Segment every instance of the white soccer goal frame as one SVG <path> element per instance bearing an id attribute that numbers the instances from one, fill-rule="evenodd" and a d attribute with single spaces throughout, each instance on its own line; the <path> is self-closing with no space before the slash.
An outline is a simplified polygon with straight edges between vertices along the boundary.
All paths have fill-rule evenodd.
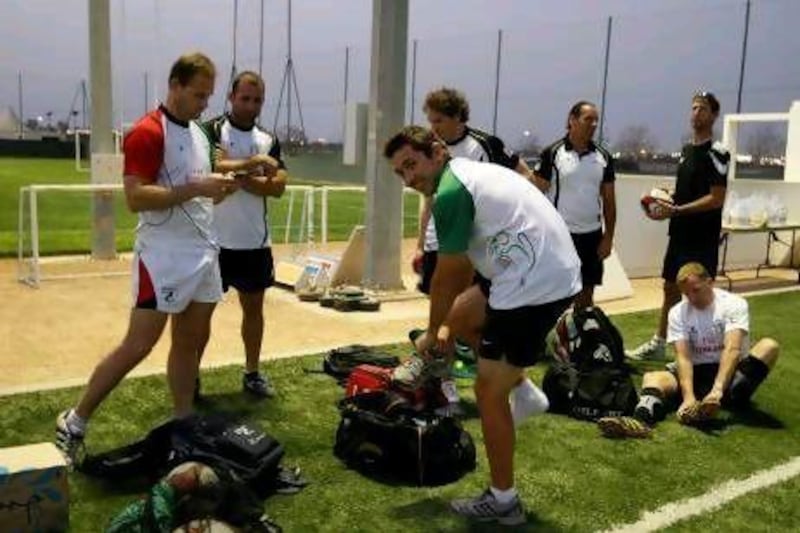
<path id="1" fill-rule="evenodd" d="M 123 184 L 38 184 L 21 187 L 19 193 L 18 222 L 18 281 L 38 288 L 42 280 L 49 279 L 77 278 L 122 275 L 128 272 L 77 273 L 53 275 L 43 275 L 41 269 L 42 259 L 40 254 L 39 235 L 38 202 L 39 194 L 46 191 L 89 192 L 110 192 L 122 190 Z M 31 255 L 28 259 L 25 255 L 24 243 L 25 237 L 25 209 L 27 203 L 30 214 L 30 222 L 29 235 L 31 247 Z"/>
<path id="2" fill-rule="evenodd" d="M 19 191 L 17 244 L 18 268 L 17 277 L 19 281 L 37 289 L 43 280 L 114 276 L 128 274 L 130 270 L 107 272 L 91 272 L 45 275 L 42 271 L 42 261 L 39 237 L 39 197 L 41 193 L 58 191 L 71 193 L 84 192 L 107 192 L 122 191 L 123 184 L 35 184 L 21 187 Z M 314 238 L 314 202 L 315 188 L 311 186 L 287 186 L 289 206 L 287 212 L 284 243 L 290 243 L 292 223 L 293 207 L 296 194 L 303 194 L 303 203 L 301 207 L 300 234 L 298 238 L 298 246 L 313 246 Z M 26 256 L 25 243 L 26 235 L 30 240 L 30 256 Z M 26 208 L 29 212 L 29 229 L 25 227 Z"/>
<path id="3" fill-rule="evenodd" d="M 323 186 L 319 188 L 321 197 L 321 226 L 320 230 L 321 236 L 321 244 L 324 245 L 328 243 L 328 217 L 329 195 L 330 191 L 342 192 L 346 191 L 359 192 L 363 192 L 366 196 L 367 186 Z M 411 188 L 403 187 L 403 195 L 410 194 L 415 194 L 420 196 L 420 211 L 422 210 L 423 200 L 423 195 Z M 405 216 L 401 217 L 401 235 L 404 235 Z M 365 219 L 364 224 L 369 223 Z"/>
<path id="4" fill-rule="evenodd" d="M 91 172 L 91 166 L 82 166 L 82 152 L 80 139 L 82 134 L 91 138 L 91 130 L 87 129 L 73 129 L 74 147 L 75 170 L 79 172 L 87 173 Z M 112 132 L 114 144 L 114 153 L 118 154 L 122 153 L 122 140 L 124 136 L 124 133 L 115 129 Z"/>

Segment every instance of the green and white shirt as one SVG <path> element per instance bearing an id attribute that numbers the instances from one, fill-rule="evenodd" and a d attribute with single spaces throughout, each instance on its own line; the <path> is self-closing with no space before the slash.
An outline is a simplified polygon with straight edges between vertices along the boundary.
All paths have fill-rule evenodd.
<path id="1" fill-rule="evenodd" d="M 491 282 L 489 305 L 494 309 L 512 309 L 529 305 L 540 305 L 572 296 L 581 290 L 580 261 L 565 223 L 554 207 L 539 190 L 512 170 L 493 164 L 476 162 L 461 158 L 450 159 L 439 179 L 433 207 L 440 254 L 466 253 L 476 270 Z"/>

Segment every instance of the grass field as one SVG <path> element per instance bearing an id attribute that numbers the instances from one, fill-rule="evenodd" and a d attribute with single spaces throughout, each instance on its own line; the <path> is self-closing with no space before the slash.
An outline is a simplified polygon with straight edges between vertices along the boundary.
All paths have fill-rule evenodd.
<path id="1" fill-rule="evenodd" d="M 800 305 L 800 293 L 751 297 L 752 337 L 771 336 L 782 342 L 783 350 L 776 369 L 756 395 L 753 411 L 736 417 L 724 413 L 721 426 L 711 433 L 680 426 L 671 416 L 657 428 L 651 440 L 616 441 L 601 438 L 593 424 L 549 414 L 534 418 L 518 429 L 516 457 L 517 485 L 527 506 L 530 531 L 595 531 L 638 520 L 643 511 L 652 510 L 672 501 L 702 495 L 716 485 L 786 461 L 800 453 L 800 332 L 791 319 Z M 479 492 L 487 483 L 487 467 L 469 381 L 459 384 L 471 410 L 465 425 L 475 438 L 479 453 L 479 468 L 456 483 L 436 488 L 393 487 L 368 480 L 345 468 L 331 453 L 338 416 L 334 403 L 343 393 L 328 376 L 304 373 L 304 368 L 320 367 L 320 355 L 270 362 L 268 368 L 280 390 L 279 397 L 261 403 L 248 401 L 240 395 L 239 368 L 225 368 L 204 372 L 204 390 L 210 394 L 214 408 L 237 412 L 263 426 L 287 447 L 286 463 L 298 465 L 312 484 L 295 496 L 274 496 L 267 500 L 266 511 L 288 531 L 489 531 L 448 514 L 446 504 L 449 499 Z M 125 380 L 94 417 L 87 444 L 91 450 L 102 450 L 134 440 L 170 414 L 164 376 Z M 669 531 L 796 531 L 800 518 L 797 500 L 798 478 L 739 498 L 715 512 L 676 523 Z M 73 389 L 0 397 L 0 447 L 52 440 L 55 414 L 75 401 L 79 391 Z M 96 531 L 137 494 L 71 474 L 71 531 Z M 613 317 L 630 346 L 649 337 L 656 318 L 655 311 Z M 531 372 L 538 381 L 545 370 L 539 364 Z M 650 362 L 637 367 L 641 370 L 660 366 Z M 402 354 L 405 346 L 393 346 L 388 349 Z"/>
<path id="2" fill-rule="evenodd" d="M 0 158 L 0 257 L 17 254 L 19 188 L 31 184 L 86 184 L 90 175 L 75 170 L 73 160 Z M 91 246 L 91 193 L 43 193 L 39 199 L 40 248 L 42 255 L 87 252 Z M 344 167 L 337 159 L 335 154 L 316 154 L 291 157 L 287 161 L 291 178 L 290 184 L 363 184 L 363 168 Z M 339 191 L 330 193 L 329 222 L 329 241 L 346 240 L 354 225 L 364 223 L 365 195 L 360 192 Z M 118 252 L 131 250 L 137 217 L 128 211 L 121 194 L 115 194 L 115 210 L 116 244 Z M 290 197 L 288 192 L 280 199 L 270 199 L 268 211 L 275 243 L 284 241 Z M 404 194 L 404 232 L 406 237 L 415 236 L 417 231 L 418 195 Z M 302 194 L 295 194 L 289 242 L 296 242 L 300 237 Z M 315 194 L 314 225 L 318 232 L 321 225 L 321 199 Z M 317 232 L 315 241 L 319 241 L 321 236 Z"/>

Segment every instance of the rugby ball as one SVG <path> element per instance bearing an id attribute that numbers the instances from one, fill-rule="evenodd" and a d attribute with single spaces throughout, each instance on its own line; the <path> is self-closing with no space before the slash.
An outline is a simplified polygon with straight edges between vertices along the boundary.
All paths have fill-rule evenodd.
<path id="1" fill-rule="evenodd" d="M 659 202 L 666 202 L 670 204 L 674 203 L 671 195 L 667 190 L 660 188 L 654 188 L 649 192 L 641 197 L 640 204 L 646 215 L 650 217 L 659 217 L 665 215 L 667 212 L 666 208 Z"/>

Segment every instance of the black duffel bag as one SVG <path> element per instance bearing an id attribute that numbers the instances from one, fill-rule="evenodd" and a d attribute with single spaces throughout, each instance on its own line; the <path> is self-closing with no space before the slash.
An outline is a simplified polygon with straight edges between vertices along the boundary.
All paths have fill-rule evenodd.
<path id="1" fill-rule="evenodd" d="M 367 476 L 381 481 L 407 483 L 422 486 L 440 485 L 455 481 L 475 468 L 476 454 L 472 438 L 455 418 L 438 416 L 431 413 L 419 413 L 410 408 L 404 400 L 391 392 L 379 391 L 352 396 L 339 401 L 341 420 L 336 433 L 334 454 L 352 468 Z"/>

